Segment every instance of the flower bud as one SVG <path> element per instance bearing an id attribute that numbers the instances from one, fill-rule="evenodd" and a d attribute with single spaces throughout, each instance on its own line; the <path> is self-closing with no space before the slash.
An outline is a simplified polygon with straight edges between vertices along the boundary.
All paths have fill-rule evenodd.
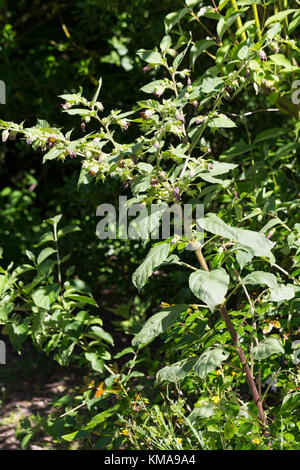
<path id="1" fill-rule="evenodd" d="M 99 169 L 97 166 L 94 166 L 90 168 L 89 173 L 90 175 L 94 176 L 98 173 Z"/>
<path id="2" fill-rule="evenodd" d="M 276 230 L 270 230 L 266 237 L 268 239 L 269 239 L 274 235 L 275 231 Z"/>
<path id="3" fill-rule="evenodd" d="M 179 201 L 181 200 L 180 192 L 178 187 L 175 187 L 173 191 L 174 193 L 175 198 Z"/>
<path id="4" fill-rule="evenodd" d="M 152 180 L 151 178 L 151 184 L 152 186 L 156 186 L 159 182 L 157 178 L 153 178 Z"/>
<path id="5" fill-rule="evenodd" d="M 29 146 L 30 145 L 32 144 L 32 140 L 28 138 L 27 137 L 26 142 Z"/>
<path id="6" fill-rule="evenodd" d="M 74 150 L 68 150 L 68 155 L 69 153 L 70 158 L 75 158 L 77 156 Z"/>
<path id="7" fill-rule="evenodd" d="M 85 123 L 89 123 L 91 120 L 90 116 L 86 116 L 85 119 Z"/>
<path id="8" fill-rule="evenodd" d="M 259 56 L 262 62 L 263 61 L 267 61 L 267 57 L 266 53 L 262 50 L 259 51 Z"/>
<path id="9" fill-rule="evenodd" d="M 160 96 L 164 93 L 165 89 L 165 88 L 161 86 L 162 87 L 159 87 L 155 90 L 154 95 L 155 97 L 160 98 Z"/>
<path id="10" fill-rule="evenodd" d="M 2 134 L 2 142 L 6 142 L 9 136 L 9 132 L 7 129 L 3 131 Z"/>
<path id="11" fill-rule="evenodd" d="M 150 71 L 152 67 L 150 65 L 146 65 L 148 66 L 143 67 L 143 72 L 146 73 Z"/>
<path id="12" fill-rule="evenodd" d="M 86 127 L 84 122 L 82 122 L 80 126 L 83 133 L 84 131 L 85 133 L 85 129 Z"/>
<path id="13" fill-rule="evenodd" d="M 49 136 L 47 141 L 50 148 L 54 147 L 57 143 L 57 138 L 55 134 L 53 134 Z"/>
<path id="14" fill-rule="evenodd" d="M 155 141 L 153 145 L 157 150 L 160 149 L 160 145 L 158 141 Z"/>
<path id="15" fill-rule="evenodd" d="M 122 119 L 122 120 L 118 122 L 118 123 L 122 129 L 126 130 L 128 129 L 130 125 L 130 121 L 126 120 L 127 119 Z"/>
<path id="16" fill-rule="evenodd" d="M 191 79 L 189 77 L 187 80 L 187 85 L 188 87 L 192 85 Z"/>
<path id="17" fill-rule="evenodd" d="M 67 110 L 71 108 L 71 104 L 67 102 L 63 104 L 62 105 L 63 109 Z"/>
<path id="18" fill-rule="evenodd" d="M 204 117 L 202 116 L 198 116 L 195 121 L 197 123 L 195 124 L 200 124 L 204 121 Z"/>
<path id="19" fill-rule="evenodd" d="M 99 143 L 101 139 L 99 137 L 95 137 L 93 140 L 93 142 L 98 143 Z"/>
<path id="20" fill-rule="evenodd" d="M 199 102 L 197 100 L 193 100 L 195 101 L 191 101 L 193 102 L 191 103 L 195 109 L 198 109 L 199 106 Z"/>
<path id="21" fill-rule="evenodd" d="M 181 113 L 179 114 L 177 114 L 177 119 L 184 124 L 185 124 L 185 118 L 183 114 Z"/>
<path id="22" fill-rule="evenodd" d="M 103 111 L 104 109 L 104 107 L 102 103 L 98 101 L 95 103 L 95 107 L 100 111 Z"/>
<path id="23" fill-rule="evenodd" d="M 143 110 L 140 114 L 140 116 L 143 120 L 147 120 L 154 114 L 154 110 L 148 109 L 144 111 Z"/>

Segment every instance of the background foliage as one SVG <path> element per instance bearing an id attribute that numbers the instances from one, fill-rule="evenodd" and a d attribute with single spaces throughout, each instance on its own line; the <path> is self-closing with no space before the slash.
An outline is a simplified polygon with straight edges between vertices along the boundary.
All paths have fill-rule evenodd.
<path id="1" fill-rule="evenodd" d="M 300 429 L 297 355 L 299 288 L 299 160 L 299 108 L 291 102 L 292 84 L 299 75 L 299 50 L 297 44 L 298 2 L 250 1 L 228 2 L 188 1 L 184 2 L 120 1 L 20 2 L 13 8 L 6 2 L 1 3 L 1 78 L 7 85 L 7 105 L 2 106 L 1 189 L 0 195 L 2 264 L 0 317 L 4 333 L 19 352 L 32 344 L 45 353 L 45 361 L 54 360 L 68 372 L 69 363 L 78 368 L 78 386 L 52 403 L 54 410 L 47 418 L 33 417 L 24 421 L 19 433 L 24 448 L 42 433 L 51 434 L 55 447 L 78 441 L 81 448 L 223 449 L 299 449 Z M 184 251 L 186 240 L 169 245 L 185 264 L 159 266 L 166 256 L 147 272 L 145 280 L 154 272 L 145 286 L 134 273 L 150 248 L 139 241 L 101 240 L 95 237 L 96 208 L 102 201 L 117 204 L 119 194 L 131 195 L 130 185 L 136 176 L 145 180 L 144 166 L 136 170 L 126 152 L 133 153 L 133 143 L 142 136 L 146 162 L 168 173 L 169 193 L 163 192 L 162 176 L 145 186 L 147 203 L 171 198 L 204 203 L 206 213 L 217 214 L 204 227 L 209 234 L 203 251 L 213 273 L 226 268 L 233 291 L 226 303 L 233 323 L 238 330 L 250 363 L 267 412 L 268 430 L 261 426 L 230 336 L 216 308 L 223 298 L 211 299 L 197 287 L 204 284 L 206 272 L 197 270 L 189 281 L 186 265 L 195 265 L 192 255 Z M 90 184 L 76 186 L 80 170 L 78 158 L 60 158 L 63 152 L 46 156 L 39 143 L 74 128 L 72 140 L 81 139 L 75 152 L 84 153 L 82 178 L 89 181 L 95 160 L 88 153 L 86 135 L 99 133 L 99 122 L 94 123 L 91 101 L 101 75 L 103 83 L 99 98 L 115 129 L 113 139 L 125 148 L 110 151 L 119 161 L 99 171 Z M 181 127 L 189 124 L 189 137 L 197 139 L 186 177 L 181 180 L 175 167 L 182 170 L 186 140 Z M 133 116 L 129 129 L 111 114 L 111 108 L 129 112 L 137 101 L 135 112 L 157 111 L 158 119 Z M 73 95 L 64 101 L 71 102 L 81 86 L 87 102 L 80 101 L 81 119 L 62 107 L 57 95 Z M 251 230 L 261 237 L 241 242 L 233 228 Z M 167 141 L 161 162 L 153 159 L 157 138 Z M 169 89 L 161 98 L 152 81 L 163 79 Z M 165 114 L 171 120 L 163 135 L 159 134 L 166 121 Z M 99 138 L 113 137 L 105 127 Z M 139 187 L 132 183 L 133 195 L 139 197 Z M 234 292 L 242 275 L 244 288 Z M 14 139 L 16 130 L 28 141 Z M 270 238 L 275 243 L 271 256 L 268 247 Z M 254 23 L 257 4 L 260 24 Z M 173 76 L 175 66 L 180 66 L 178 77 Z M 11 123 L 25 121 L 24 128 Z M 215 311 L 199 306 L 199 300 Z M 235 9 L 240 8 L 242 25 Z M 85 122 L 86 134 L 78 121 Z M 176 103 L 173 110 L 167 99 Z M 166 58 L 168 66 L 159 67 Z"/>

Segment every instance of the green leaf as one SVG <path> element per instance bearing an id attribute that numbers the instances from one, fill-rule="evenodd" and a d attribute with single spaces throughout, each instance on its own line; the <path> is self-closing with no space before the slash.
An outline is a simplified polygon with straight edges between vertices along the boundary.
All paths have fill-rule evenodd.
<path id="1" fill-rule="evenodd" d="M 300 398 L 300 394 L 299 392 L 296 392 L 292 393 L 288 393 L 284 398 L 281 407 L 281 411 L 284 412 L 290 412 L 297 408 L 299 408 Z"/>
<path id="2" fill-rule="evenodd" d="M 66 235 L 70 233 L 76 232 L 82 230 L 76 225 L 68 225 L 59 230 L 57 235 L 59 239 Z"/>
<path id="3" fill-rule="evenodd" d="M 98 99 L 99 94 L 102 86 L 102 79 L 101 76 L 98 82 L 98 86 L 94 96 L 92 100 L 92 105 L 96 104 L 95 103 Z"/>
<path id="4" fill-rule="evenodd" d="M 233 240 L 244 246 L 248 247 L 256 256 L 269 257 L 272 255 L 271 250 L 275 244 L 267 239 L 265 235 L 261 233 L 234 227 L 228 225 L 220 218 L 214 214 L 209 214 L 206 218 L 197 220 L 197 223 L 206 230 L 210 232 L 228 239 Z"/>
<path id="5" fill-rule="evenodd" d="M 289 15 L 298 10 L 292 9 L 287 9 L 289 10 L 282 11 L 268 18 L 265 23 L 265 27 L 274 22 L 280 22 Z"/>
<path id="6" fill-rule="evenodd" d="M 187 8 L 183 8 L 183 9 L 170 13 L 165 17 L 165 22 L 164 20 L 165 25 L 165 29 L 166 33 L 169 33 L 172 28 L 189 12 L 189 9 Z"/>
<path id="7" fill-rule="evenodd" d="M 41 251 L 39 255 L 38 254 L 37 263 L 39 265 L 46 259 L 54 253 L 55 253 L 58 251 L 50 247 L 48 247 Z"/>
<path id="8" fill-rule="evenodd" d="M 158 372 L 156 376 L 156 379 L 158 382 L 163 381 L 171 382 L 175 383 L 185 378 L 191 371 L 197 359 L 198 358 L 188 358 L 173 364 L 165 367 Z"/>
<path id="9" fill-rule="evenodd" d="M 210 40 L 205 39 L 198 41 L 191 47 L 190 55 L 190 59 L 191 67 L 194 67 L 195 62 L 198 57 L 205 51 L 209 48 L 216 44 L 214 40 Z"/>
<path id="10" fill-rule="evenodd" d="M 168 256 L 170 248 L 170 243 L 164 243 L 155 246 L 151 248 L 146 258 L 133 274 L 132 279 L 134 285 L 140 290 L 146 283 L 148 279 L 152 274 L 157 267 L 165 261 Z"/>
<path id="11" fill-rule="evenodd" d="M 242 279 L 241 283 L 243 284 L 258 285 L 265 285 L 271 288 L 276 289 L 278 286 L 277 280 L 275 276 L 273 274 L 261 271 L 254 271 L 246 276 L 246 277 Z"/>
<path id="12" fill-rule="evenodd" d="M 273 128 L 263 131 L 257 135 L 254 141 L 255 144 L 262 141 L 275 138 L 282 134 L 288 133 L 289 131 L 289 129 L 279 128 Z"/>
<path id="13" fill-rule="evenodd" d="M 60 148 L 56 146 L 57 147 L 54 147 L 46 153 L 43 157 L 43 163 L 44 163 L 48 160 L 52 160 L 56 158 L 60 155 L 63 154 L 64 150 L 63 148 Z"/>
<path id="14" fill-rule="evenodd" d="M 189 284 L 190 288 L 194 295 L 207 304 L 212 312 L 217 304 L 218 305 L 222 303 L 227 292 L 229 284 L 229 276 L 223 268 L 220 268 L 215 270 L 208 272 L 202 270 L 198 270 L 191 274 L 189 280 Z"/>
<path id="15" fill-rule="evenodd" d="M 141 175 L 134 180 L 131 186 L 132 193 L 135 195 L 137 195 L 144 192 L 149 188 L 151 180 L 151 176 L 149 175 Z"/>
<path id="16" fill-rule="evenodd" d="M 226 440 L 230 440 L 234 437 L 238 430 L 237 424 L 227 423 L 224 430 L 224 436 Z"/>
<path id="17" fill-rule="evenodd" d="M 165 62 L 162 56 L 159 52 L 150 50 L 146 50 L 140 49 L 141 50 L 137 51 L 137 55 L 144 61 L 154 65 L 161 65 L 165 63 Z"/>
<path id="18" fill-rule="evenodd" d="M 155 80 L 142 87 L 140 90 L 146 93 L 147 93 L 151 94 L 155 92 L 155 90 L 164 84 L 164 80 Z"/>
<path id="19" fill-rule="evenodd" d="M 68 294 L 64 296 L 67 299 L 73 300 L 79 303 L 82 303 L 92 305 L 98 307 L 98 305 L 94 299 L 90 297 L 76 294 Z"/>
<path id="20" fill-rule="evenodd" d="M 104 368 L 104 361 L 100 358 L 99 357 L 97 353 L 85 353 L 85 356 L 88 361 L 92 363 L 91 364 L 92 369 L 98 372 L 102 372 Z"/>
<path id="21" fill-rule="evenodd" d="M 142 329 L 134 338 L 132 342 L 133 347 L 142 344 L 148 343 L 160 334 L 165 332 L 177 321 L 180 316 L 182 312 L 186 311 L 187 307 L 184 305 L 176 305 L 176 306 L 168 308 L 152 316 L 145 324 Z"/>
<path id="22" fill-rule="evenodd" d="M 196 406 L 193 410 L 188 417 L 188 418 L 192 423 L 196 421 L 198 419 L 202 419 L 209 418 L 215 414 L 215 406 L 211 403 L 205 403 L 205 402 L 200 406 Z"/>
<path id="23" fill-rule="evenodd" d="M 285 285 L 279 285 L 275 288 L 271 289 L 269 299 L 269 301 L 274 302 L 278 302 L 286 300 L 289 300 L 295 297 L 295 292 L 292 285 L 283 286 Z"/>
<path id="24" fill-rule="evenodd" d="M 90 174 L 88 169 L 83 166 L 82 166 L 79 177 L 77 186 L 79 189 L 81 185 L 84 185 L 89 183 L 94 179 L 93 175 Z"/>
<path id="25" fill-rule="evenodd" d="M 158 232 L 158 228 L 163 214 L 168 208 L 167 204 L 159 204 L 154 205 L 148 211 L 147 207 L 143 208 L 143 212 L 134 222 L 134 227 L 141 239 L 145 241 L 151 238 L 151 236 L 155 237 L 155 232 Z"/>
<path id="26" fill-rule="evenodd" d="M 269 337 L 258 345 L 253 348 L 252 351 L 252 355 L 254 359 L 258 360 L 262 360 L 267 358 L 274 354 L 284 354 L 284 350 L 282 346 L 281 340 L 278 339 L 274 337 Z"/>
<path id="27" fill-rule="evenodd" d="M 277 65 L 282 66 L 286 68 L 291 68 L 292 66 L 292 65 L 288 59 L 282 54 L 274 54 L 269 56 L 269 60 L 270 60 Z"/>
<path id="28" fill-rule="evenodd" d="M 219 117 L 211 119 L 208 123 L 209 128 L 210 127 L 225 128 L 231 128 L 236 127 L 236 124 L 229 118 L 225 116 L 221 116 L 223 117 Z"/>
<path id="29" fill-rule="evenodd" d="M 164 36 L 160 43 L 160 48 L 162 52 L 164 52 L 172 46 L 172 40 L 170 36 L 169 35 L 165 35 L 167 36 Z"/>
<path id="30" fill-rule="evenodd" d="M 35 304 L 39 307 L 45 309 L 49 309 L 52 304 L 56 301 L 59 295 L 60 289 L 60 287 L 58 283 L 54 283 L 54 284 L 47 286 L 42 287 L 33 292 L 32 297 Z"/>
<path id="31" fill-rule="evenodd" d="M 193 369 L 196 374 L 203 379 L 212 371 L 216 369 L 219 365 L 229 357 L 229 352 L 225 351 L 221 348 L 217 347 L 218 348 L 210 348 L 203 353 L 194 365 Z"/>
<path id="32" fill-rule="evenodd" d="M 221 91 L 222 88 L 224 83 L 222 79 L 217 77 L 206 77 L 208 78 L 204 78 L 204 79 L 200 86 L 200 90 L 204 93 L 206 94 L 214 92 L 218 92 Z"/>
<path id="33" fill-rule="evenodd" d="M 104 331 L 101 327 L 97 326 L 93 326 L 92 325 L 91 330 L 93 334 L 107 342 L 113 346 L 114 344 L 113 338 L 112 337 L 108 332 Z"/>

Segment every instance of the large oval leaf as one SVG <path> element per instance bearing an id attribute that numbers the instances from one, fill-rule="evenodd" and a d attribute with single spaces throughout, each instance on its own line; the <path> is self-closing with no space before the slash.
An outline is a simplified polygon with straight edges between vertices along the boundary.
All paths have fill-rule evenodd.
<path id="1" fill-rule="evenodd" d="M 252 355 L 254 359 L 258 360 L 262 360 L 267 358 L 274 354 L 282 354 L 285 352 L 279 339 L 274 337 L 269 337 L 271 338 L 268 338 L 252 349 Z"/>
<path id="2" fill-rule="evenodd" d="M 229 283 L 229 276 L 223 268 L 220 268 L 209 272 L 198 270 L 191 274 L 189 281 L 189 285 L 192 292 L 200 299 L 207 304 L 211 311 L 213 311 L 216 305 L 222 303 L 227 292 Z"/>
<path id="3" fill-rule="evenodd" d="M 221 348 L 210 348 L 203 353 L 197 361 L 193 368 L 194 371 L 199 377 L 204 378 L 208 375 L 208 373 L 212 371 L 221 364 L 221 362 L 227 359 L 229 355 L 229 353 Z"/>
<path id="4" fill-rule="evenodd" d="M 187 310 L 187 307 L 184 305 L 176 305 L 176 306 L 168 308 L 152 316 L 145 324 L 142 329 L 135 337 L 132 342 L 133 346 L 148 343 L 160 334 L 166 331 L 179 317 L 181 313 Z"/>
<path id="5" fill-rule="evenodd" d="M 155 269 L 157 267 L 165 261 L 168 256 L 170 248 L 170 243 L 164 243 L 155 246 L 151 248 L 146 258 L 133 274 L 132 279 L 134 285 L 140 290 L 146 283 L 149 277 L 151 276 Z"/>

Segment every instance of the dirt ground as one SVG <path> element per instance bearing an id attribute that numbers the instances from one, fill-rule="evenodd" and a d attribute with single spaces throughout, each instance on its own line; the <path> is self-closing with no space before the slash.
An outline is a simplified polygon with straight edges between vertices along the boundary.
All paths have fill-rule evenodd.
<path id="1" fill-rule="evenodd" d="M 38 413 L 42 416 L 46 416 L 52 409 L 51 403 L 55 397 L 62 396 L 76 385 L 81 379 L 68 369 L 61 368 L 50 360 L 30 350 L 18 357 L 13 350 L 8 350 L 6 365 L 0 365 L 0 450 L 22 450 L 20 441 L 16 436 L 16 431 L 20 426 L 20 422 L 25 418 L 34 415 Z M 34 439 L 34 443 L 30 443 L 27 448 L 29 450 L 45 450 L 54 449 L 53 445 L 52 438 L 48 436 L 42 436 L 38 439 Z"/>

